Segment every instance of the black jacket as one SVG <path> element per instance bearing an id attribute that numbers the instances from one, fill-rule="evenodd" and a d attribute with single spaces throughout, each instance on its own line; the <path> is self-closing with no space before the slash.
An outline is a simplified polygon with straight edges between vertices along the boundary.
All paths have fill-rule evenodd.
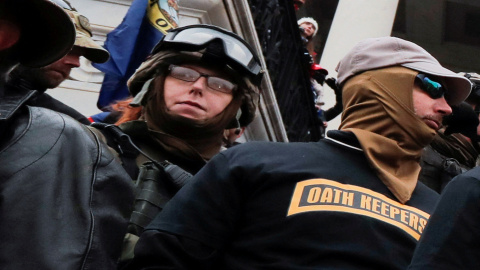
<path id="1" fill-rule="evenodd" d="M 115 269 L 122 241 L 125 234 L 133 196 L 131 181 L 114 157 L 90 130 L 70 117 L 44 108 L 32 107 L 25 105 L 33 94 L 32 91 L 19 91 L 0 98 L 0 130 L 4 132 L 0 136 L 0 238 L 2 243 L 0 247 L 0 269 Z"/>
<path id="2" fill-rule="evenodd" d="M 89 125 L 91 122 L 82 114 L 73 108 L 56 99 L 45 93 L 48 90 L 45 88 L 40 89 L 36 87 L 30 82 L 22 78 L 22 76 L 13 71 L 10 76 L 7 82 L 8 87 L 10 88 L 10 92 L 16 92 L 14 93 L 22 92 L 24 93 L 30 90 L 36 90 L 29 93 L 34 93 L 33 97 L 28 97 L 28 104 L 33 106 L 45 108 L 53 110 L 67 115 L 75 119 L 83 124 Z"/>
<path id="3" fill-rule="evenodd" d="M 438 203 L 433 213 L 416 249 L 410 266 L 407 270 L 449 270 L 453 269 L 460 270 L 480 269 L 480 198 L 480 167 L 476 167 L 466 173 L 456 176 L 443 190 Z"/>
<path id="4" fill-rule="evenodd" d="M 68 115 L 83 124 L 88 125 L 91 123 L 88 118 L 83 115 L 79 112 L 73 108 L 56 99 L 45 93 L 41 93 L 33 99 L 30 103 L 32 106 L 47 108 Z"/>
<path id="5" fill-rule="evenodd" d="M 404 205 L 399 202 L 370 166 L 353 133 L 338 131 L 329 131 L 328 138 L 315 143 L 275 143 L 255 142 L 243 144 L 218 154 L 204 167 L 179 191 L 141 235 L 135 250 L 135 257 L 127 269 L 283 269 L 405 269 L 408 265 L 419 237 L 435 204 L 438 195 L 421 183 L 417 185 L 410 200 Z"/>

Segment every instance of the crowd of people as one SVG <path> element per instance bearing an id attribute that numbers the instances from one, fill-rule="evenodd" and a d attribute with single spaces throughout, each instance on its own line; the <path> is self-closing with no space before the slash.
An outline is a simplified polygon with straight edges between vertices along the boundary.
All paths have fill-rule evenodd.
<path id="1" fill-rule="evenodd" d="M 318 23 L 311 17 L 304 17 L 297 21 L 299 27 L 301 40 L 304 46 L 304 51 L 303 53 L 310 78 L 311 87 L 315 109 L 317 113 L 317 117 L 319 124 L 321 137 L 324 138 L 328 122 L 338 116 L 343 111 L 342 94 L 340 89 L 336 83 L 336 79 L 332 77 L 328 78 L 327 79 L 328 71 L 315 62 L 314 60 L 316 53 L 314 49 L 313 40 L 318 31 Z M 324 84 L 326 84 L 334 91 L 335 97 L 335 105 L 328 109 L 324 109 L 325 102 L 324 98 L 325 94 L 324 88 Z"/>
<path id="2" fill-rule="evenodd" d="M 112 104 L 107 121 L 93 123 L 72 108 L 45 94 L 46 89 L 57 87 L 79 63 L 81 56 L 98 63 L 107 61 L 110 53 L 93 41 L 88 20 L 65 0 L 0 0 L 0 218 L 0 269 L 389 269 L 480 269 L 477 239 L 477 207 L 480 190 L 480 169 L 475 167 L 478 156 L 480 77 L 475 73 L 456 73 L 444 67 L 426 50 L 410 41 L 393 37 L 368 38 L 358 43 L 338 62 L 338 79 L 326 78 L 327 73 L 313 64 L 312 83 L 329 84 L 337 96 L 336 114 L 343 113 L 340 129 L 328 131 L 324 140 L 307 143 L 251 142 L 232 147 L 236 139 L 255 118 L 266 68 L 250 45 L 235 33 L 213 25 L 193 25 L 172 29 L 155 47 L 128 82 L 131 98 Z M 297 22 L 308 43 L 319 28 L 313 18 L 304 18 Z M 448 172 L 450 177 L 437 176 Z"/>

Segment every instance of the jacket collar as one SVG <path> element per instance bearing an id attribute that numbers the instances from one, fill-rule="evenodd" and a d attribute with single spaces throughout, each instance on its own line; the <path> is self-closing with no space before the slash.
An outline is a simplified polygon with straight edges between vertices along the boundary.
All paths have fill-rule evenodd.
<path id="1" fill-rule="evenodd" d="M 327 134 L 326 139 L 338 144 L 348 147 L 355 150 L 362 151 L 363 151 L 359 142 L 355 135 L 351 132 L 347 131 L 333 130 L 327 132 Z"/>
<path id="2" fill-rule="evenodd" d="M 29 90 L 22 88 L 17 88 L 15 89 L 11 87 L 7 87 L 4 96 L 0 98 L 0 123 L 9 120 L 22 106 L 26 104 L 29 99 L 36 95 L 37 91 L 33 90 Z"/>

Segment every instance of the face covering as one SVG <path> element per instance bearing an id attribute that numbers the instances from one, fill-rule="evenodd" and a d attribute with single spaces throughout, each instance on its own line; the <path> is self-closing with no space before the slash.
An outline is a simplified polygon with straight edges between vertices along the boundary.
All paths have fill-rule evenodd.
<path id="1" fill-rule="evenodd" d="M 418 72 L 402 67 L 392 67 L 369 71 L 353 77 L 346 82 L 343 88 L 343 103 L 345 109 L 342 116 L 342 122 L 339 129 L 354 132 L 371 166 L 381 180 L 401 203 L 406 203 L 410 198 L 416 186 L 420 168 L 419 161 L 423 148 L 431 142 L 436 132 L 422 121 L 414 112 L 413 99 L 413 90 L 415 78 Z"/>

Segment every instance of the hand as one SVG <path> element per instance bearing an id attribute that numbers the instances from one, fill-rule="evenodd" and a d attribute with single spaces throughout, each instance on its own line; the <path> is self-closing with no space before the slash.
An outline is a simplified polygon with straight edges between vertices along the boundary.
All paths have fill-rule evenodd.
<path id="1" fill-rule="evenodd" d="M 336 79 L 332 77 L 325 79 L 325 82 L 329 87 L 333 89 L 336 96 L 336 102 L 340 104 L 342 104 L 342 92 L 340 87 L 338 87 Z"/>
<path id="2" fill-rule="evenodd" d="M 336 82 L 337 82 L 335 78 L 331 77 L 325 80 L 325 83 L 332 89 L 333 89 L 336 95 L 340 94 L 341 96 L 341 92 Z"/>

